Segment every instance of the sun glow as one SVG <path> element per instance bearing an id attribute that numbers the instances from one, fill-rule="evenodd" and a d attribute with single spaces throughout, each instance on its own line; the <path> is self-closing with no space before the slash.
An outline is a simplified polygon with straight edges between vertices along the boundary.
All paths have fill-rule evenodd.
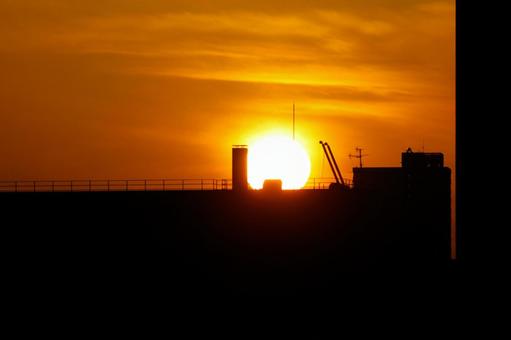
<path id="1" fill-rule="evenodd" d="M 267 136 L 250 145 L 248 149 L 248 182 L 253 189 L 261 189 L 265 179 L 278 179 L 282 180 L 282 189 L 300 189 L 305 185 L 309 177 L 311 166 L 309 156 L 302 145 L 298 142 L 287 137 L 281 136 Z"/>

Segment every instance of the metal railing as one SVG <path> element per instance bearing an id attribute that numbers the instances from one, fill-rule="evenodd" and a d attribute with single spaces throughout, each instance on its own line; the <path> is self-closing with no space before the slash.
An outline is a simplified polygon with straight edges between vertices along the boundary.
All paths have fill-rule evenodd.
<path id="1" fill-rule="evenodd" d="M 330 184 L 331 184 L 336 182 L 335 178 L 310 178 L 302 189 L 309 190 L 318 190 L 329 189 Z M 352 180 L 344 178 L 343 177 L 345 185 L 349 186 L 351 189 L 352 185 Z"/>
<path id="2" fill-rule="evenodd" d="M 96 180 L 90 180 L 31 180 L 9 181 L 0 181 L 0 192 L 83 192 L 128 191 L 164 191 L 187 190 L 232 190 L 232 179 L 154 179 Z M 332 178 L 310 178 L 302 189 L 309 190 L 319 190 L 328 189 L 329 185 L 336 180 Z M 346 184 L 351 185 L 351 181 L 348 180 Z"/>

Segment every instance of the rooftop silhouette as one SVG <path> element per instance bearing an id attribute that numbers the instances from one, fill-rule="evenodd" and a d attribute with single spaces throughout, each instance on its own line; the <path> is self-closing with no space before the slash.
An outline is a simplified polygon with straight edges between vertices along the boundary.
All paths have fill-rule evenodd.
<path id="1" fill-rule="evenodd" d="M 443 166 L 442 154 L 402 153 L 402 166 L 385 168 L 354 168 L 353 186 L 340 191 L 337 185 L 325 190 L 281 190 L 281 181 L 268 180 L 263 190 L 249 190 L 246 185 L 243 150 L 241 154 L 233 153 L 233 182 L 233 190 L 202 190 L 82 192 L 47 192 L 1 193 L 2 206 L 26 226 L 23 230 L 12 230 L 15 235 L 9 239 L 20 248 L 28 263 L 37 262 L 39 257 L 50 253 L 58 268 L 86 271 L 91 275 L 102 275 L 112 269 L 123 274 L 141 275 L 147 280 L 186 290 L 221 291 L 228 294 L 305 294 L 321 287 L 334 287 L 349 273 L 382 273 L 393 275 L 420 273 L 445 273 L 450 265 L 450 169 Z"/>

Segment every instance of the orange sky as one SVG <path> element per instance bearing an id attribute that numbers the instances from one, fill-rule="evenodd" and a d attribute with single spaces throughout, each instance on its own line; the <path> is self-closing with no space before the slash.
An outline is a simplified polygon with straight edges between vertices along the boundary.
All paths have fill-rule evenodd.
<path id="1" fill-rule="evenodd" d="M 308 149 L 312 163 L 312 178 L 321 176 L 322 150 L 318 140 L 327 140 L 332 147 L 342 171 L 349 178 L 355 161 L 346 156 L 358 145 L 370 155 L 364 159 L 366 166 L 400 166 L 400 152 L 409 147 L 444 152 L 448 166 L 454 169 L 455 115 L 455 1 L 354 1 L 350 0 L 316 1 L 260 1 L 66 0 L 0 0 L 0 179 L 141 178 L 231 178 L 231 144 L 246 144 L 269 131 L 292 132 L 292 102 L 296 101 L 296 136 Z M 323 176 L 332 176 L 325 165 Z"/>

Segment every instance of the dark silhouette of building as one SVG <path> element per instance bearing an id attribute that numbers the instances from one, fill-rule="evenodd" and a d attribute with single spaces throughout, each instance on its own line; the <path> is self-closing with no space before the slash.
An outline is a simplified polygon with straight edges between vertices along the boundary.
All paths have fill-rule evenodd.
<path id="1" fill-rule="evenodd" d="M 128 283 L 152 289 L 157 286 L 181 296 L 186 292 L 196 294 L 283 294 L 288 295 L 345 294 L 338 286 L 362 273 L 387 278 L 442 275 L 450 269 L 450 169 L 443 167 L 439 154 L 403 153 L 403 166 L 399 168 L 354 168 L 354 188 L 347 190 L 277 190 L 246 190 L 246 148 L 233 148 L 233 190 L 204 191 L 98 192 L 62 192 L 2 193 L 0 198 L 3 209 L 16 218 L 12 224 L 4 224 L 4 238 L 15 249 L 21 274 L 29 272 L 35 277 L 74 277 L 101 282 L 110 279 L 122 278 L 116 288 Z"/>
<path id="2" fill-rule="evenodd" d="M 416 256 L 422 257 L 418 252 L 428 255 L 430 260 L 436 259 L 442 261 L 448 259 L 451 253 L 450 227 L 451 221 L 451 170 L 443 165 L 443 153 L 435 153 L 413 152 L 410 148 L 402 154 L 401 167 L 353 168 L 353 176 L 354 189 L 362 193 L 370 199 L 382 196 L 388 202 L 382 202 L 382 206 L 389 205 L 393 202 L 400 202 L 400 213 L 406 220 L 394 226 L 394 230 L 398 230 L 404 235 L 409 235 L 408 241 Z"/>
<path id="3" fill-rule="evenodd" d="M 443 153 L 431 153 L 417 152 L 413 152 L 411 148 L 408 148 L 406 152 L 402 153 L 402 167 L 408 169 L 434 168 L 444 168 Z"/>

